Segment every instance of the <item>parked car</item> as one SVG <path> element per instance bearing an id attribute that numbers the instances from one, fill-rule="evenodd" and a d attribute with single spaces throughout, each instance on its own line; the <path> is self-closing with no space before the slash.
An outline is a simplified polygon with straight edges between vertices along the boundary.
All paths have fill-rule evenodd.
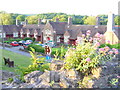
<path id="1" fill-rule="evenodd" d="M 30 40 L 26 40 L 26 43 L 32 43 L 34 41 Z"/>
<path id="2" fill-rule="evenodd" d="M 25 41 L 24 45 L 28 45 L 32 43 L 34 41 L 30 40 L 26 40 L 26 43 Z"/>
<path id="3" fill-rule="evenodd" d="M 25 41 L 23 40 L 21 41 L 19 41 L 18 44 L 20 45 L 24 45 Z"/>
<path id="4" fill-rule="evenodd" d="M 19 46 L 18 42 L 16 41 L 14 41 L 10 43 L 10 45 L 15 46 Z"/>
<path id="5" fill-rule="evenodd" d="M 41 44 L 38 43 L 34 45 L 39 45 L 43 47 L 45 47 L 45 44 Z"/>

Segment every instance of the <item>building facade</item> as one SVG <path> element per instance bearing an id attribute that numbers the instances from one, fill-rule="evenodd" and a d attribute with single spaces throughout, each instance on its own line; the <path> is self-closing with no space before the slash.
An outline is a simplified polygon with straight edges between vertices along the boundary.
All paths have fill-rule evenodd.
<path id="1" fill-rule="evenodd" d="M 56 22 L 49 21 L 45 24 L 41 24 L 41 19 L 38 19 L 38 24 L 33 24 L 31 25 L 26 22 L 28 22 L 26 19 L 24 25 L 19 25 L 17 19 L 16 21 L 16 25 L 0 25 L 0 30 L 3 32 L 0 32 L 0 36 L 1 38 L 3 34 L 3 38 L 7 39 L 10 38 L 23 38 L 28 37 L 35 38 L 36 41 L 41 41 L 43 43 L 47 43 L 45 42 L 51 41 L 57 44 L 63 43 L 66 44 L 76 44 L 76 41 L 80 41 L 82 36 L 82 34 L 86 34 L 86 33 L 89 29 L 91 32 L 91 33 L 90 37 L 94 37 L 97 33 L 103 34 L 104 36 L 101 43 L 105 43 L 108 39 L 111 43 L 111 44 L 120 43 L 119 28 L 120 30 L 119 26 L 115 26 L 114 21 L 114 14 L 110 13 L 109 13 L 108 17 L 108 21 L 107 25 L 100 25 L 100 18 L 98 17 L 96 17 L 96 25 L 76 25 L 72 24 L 72 18 L 70 17 L 68 18 L 68 22 L 59 22 L 59 20 L 57 17 Z"/>

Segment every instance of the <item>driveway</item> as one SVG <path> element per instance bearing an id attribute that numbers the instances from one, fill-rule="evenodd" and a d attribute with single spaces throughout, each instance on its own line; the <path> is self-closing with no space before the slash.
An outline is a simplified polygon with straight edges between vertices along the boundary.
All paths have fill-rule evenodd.
<path id="1" fill-rule="evenodd" d="M 14 47 L 10 47 L 12 48 L 5 47 L 4 49 L 6 50 L 14 52 L 25 56 L 31 57 L 31 55 L 27 52 L 21 51 L 18 49 L 22 48 L 23 50 L 23 46 L 18 46 Z M 50 60 L 46 60 L 46 61 L 51 62 L 52 60 L 51 58 Z M 3 48 L 4 47 L 0 46 L 0 49 L 3 49 Z M 38 58 L 42 57 L 46 57 L 44 56 L 41 56 Z"/>
<path id="2" fill-rule="evenodd" d="M 23 51 L 18 50 L 21 48 L 24 48 L 22 46 L 19 46 L 15 47 L 10 47 L 12 48 L 5 47 L 4 49 L 6 50 L 14 52 L 25 56 L 31 57 L 32 56 L 28 53 Z M 0 46 L 0 49 L 3 49 L 3 48 L 4 47 Z"/>

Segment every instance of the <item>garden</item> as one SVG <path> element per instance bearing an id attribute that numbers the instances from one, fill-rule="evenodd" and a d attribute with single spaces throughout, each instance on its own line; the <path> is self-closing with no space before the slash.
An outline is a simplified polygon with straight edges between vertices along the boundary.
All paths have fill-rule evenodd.
<path id="1" fill-rule="evenodd" d="M 117 70 L 119 70 L 120 66 L 118 65 L 118 61 L 117 57 L 115 56 L 119 54 L 118 48 L 119 49 L 120 48 L 120 44 L 110 45 L 109 43 L 100 45 L 99 41 L 100 42 L 102 38 L 102 35 L 98 33 L 95 38 L 96 40 L 97 41 L 93 42 L 93 38 L 90 37 L 90 31 L 87 31 L 86 36 L 82 34 L 82 43 L 75 46 L 66 47 L 62 46 L 59 48 L 51 48 L 52 50 L 51 55 L 53 55 L 53 61 L 50 63 L 46 61 L 44 57 L 39 58 L 44 51 L 44 48 L 41 46 L 33 44 L 31 44 L 26 48 L 29 52 L 31 56 L 31 60 L 26 57 L 26 59 L 23 57 L 26 62 L 29 65 L 24 66 L 25 62 L 24 62 L 23 66 L 16 66 L 14 67 L 16 72 L 20 74 L 20 79 L 22 83 L 18 84 L 17 85 L 18 88 L 56 88 L 83 88 L 116 88 L 120 87 L 120 82 L 119 84 L 118 80 L 120 77 L 118 74 Z M 20 61 L 20 57 L 16 60 Z M 9 53 L 5 53 L 6 56 Z M 21 63 L 15 63 L 19 65 Z M 14 84 L 13 87 L 17 87 Z M 21 57 L 21 61 L 23 60 Z M 14 57 L 10 57 L 13 58 L 14 60 Z M 13 81 L 10 82 L 14 82 L 14 79 Z M 16 57 L 18 57 L 17 54 Z"/>

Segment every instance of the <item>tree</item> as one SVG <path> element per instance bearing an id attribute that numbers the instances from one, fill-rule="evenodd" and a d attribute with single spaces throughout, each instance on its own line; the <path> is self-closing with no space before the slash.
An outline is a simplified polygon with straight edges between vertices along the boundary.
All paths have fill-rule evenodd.
<path id="1" fill-rule="evenodd" d="M 29 16 L 25 18 L 28 20 L 28 24 L 37 24 L 38 22 L 38 16 L 34 15 L 36 16 Z"/>
<path id="2" fill-rule="evenodd" d="M 12 25 L 13 23 L 13 19 L 11 15 L 12 14 L 10 14 L 3 12 L 1 13 L 0 14 L 0 15 L 2 22 L 0 22 L 0 25 Z"/>
<path id="3" fill-rule="evenodd" d="M 90 16 L 86 18 L 84 22 L 84 24 L 91 25 L 96 25 L 96 17 Z"/>
<path id="4" fill-rule="evenodd" d="M 25 15 L 18 15 L 16 18 L 17 20 L 24 21 L 26 17 Z"/>
<path id="5" fill-rule="evenodd" d="M 52 21 L 56 21 L 56 18 L 58 18 L 60 22 L 67 22 L 68 16 L 66 15 L 59 15 L 55 16 L 52 20 Z"/>
<path id="6" fill-rule="evenodd" d="M 100 24 L 103 25 L 107 25 L 108 19 L 108 15 L 103 15 L 105 14 L 101 15 L 97 15 L 100 17 Z"/>
<path id="7" fill-rule="evenodd" d="M 114 18 L 115 22 L 116 25 L 120 25 L 120 16 L 117 16 Z"/>

